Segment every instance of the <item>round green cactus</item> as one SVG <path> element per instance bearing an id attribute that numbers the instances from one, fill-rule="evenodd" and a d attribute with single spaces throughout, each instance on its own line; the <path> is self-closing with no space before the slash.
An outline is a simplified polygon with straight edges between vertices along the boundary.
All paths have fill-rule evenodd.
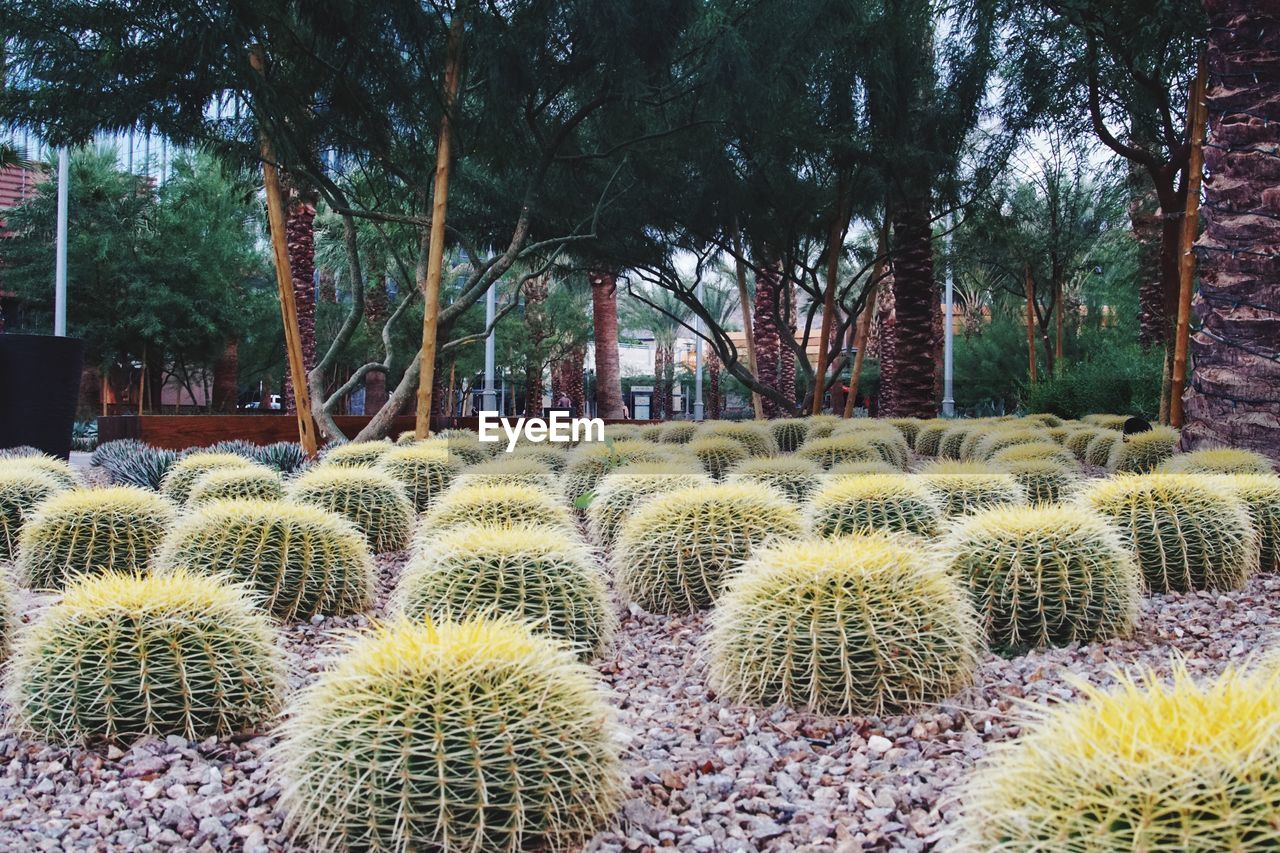
<path id="1" fill-rule="evenodd" d="M 588 525 L 592 541 L 604 547 L 613 546 L 622 524 L 642 501 L 654 495 L 702 485 L 710 485 L 712 480 L 706 475 L 675 462 L 660 463 L 636 463 L 609 474 L 601 482 L 587 510 Z"/>
<path id="2" fill-rule="evenodd" d="M 728 478 L 729 482 L 753 483 L 776 490 L 797 506 L 805 504 L 812 493 L 820 487 L 823 481 L 823 470 L 815 463 L 802 457 L 792 456 L 781 456 L 770 458 L 753 458 L 742 461 L 731 470 Z"/>
<path id="3" fill-rule="evenodd" d="M 1145 432 L 1124 436 L 1120 442 L 1114 444 L 1107 466 L 1111 471 L 1119 473 L 1148 473 L 1153 471 L 1164 462 L 1172 457 L 1177 448 L 1180 435 L 1177 430 L 1162 426 L 1157 426 Z"/>
<path id="4" fill-rule="evenodd" d="M 865 436 L 866 443 L 877 451 L 886 463 L 899 470 L 905 469 L 909 458 L 910 450 L 907 442 L 898 432 L 874 432 Z"/>
<path id="5" fill-rule="evenodd" d="M 1174 473 L 1207 474 L 1256 474 L 1269 475 L 1273 473 L 1273 463 L 1266 457 L 1248 450 L 1233 448 L 1208 448 L 1187 453 L 1174 455 L 1158 467 L 1160 471 Z"/>
<path id="6" fill-rule="evenodd" d="M 1097 434 L 1089 443 L 1086 448 L 1084 461 L 1093 466 L 1105 467 L 1109 464 L 1113 450 L 1122 440 L 1122 434 L 1114 430 L 1104 429 Z"/>
<path id="7" fill-rule="evenodd" d="M 926 421 L 917 418 L 905 417 L 903 418 L 889 418 L 885 422 L 891 425 L 901 433 L 909 448 L 914 448 L 917 439 L 921 428 Z"/>
<path id="8" fill-rule="evenodd" d="M 284 499 L 284 486 L 279 474 L 263 466 L 252 466 L 210 470 L 199 477 L 192 486 L 187 504 L 193 507 L 216 501 L 231 500 L 249 500 L 278 501 Z"/>
<path id="9" fill-rule="evenodd" d="M 941 515 L 939 503 L 922 483 L 900 475 L 870 475 L 845 477 L 830 481 L 813 495 L 811 502 L 814 530 L 821 536 L 830 538 L 878 531 L 910 534 L 929 537 L 938 532 Z"/>
<path id="10" fill-rule="evenodd" d="M 981 432 L 974 424 L 955 424 L 945 430 L 939 442 L 938 458 L 954 460 L 962 459 L 965 442 L 970 436 Z"/>
<path id="11" fill-rule="evenodd" d="M 812 541 L 759 549 L 735 577 L 713 613 L 708 641 L 711 681 L 736 700 L 762 705 L 781 703 L 833 715 L 875 715 L 897 712 L 945 699 L 972 682 L 982 641 L 972 609 L 958 583 L 930 560 L 923 551 L 887 535 L 879 534 L 832 541 Z"/>
<path id="12" fill-rule="evenodd" d="M 1082 422 L 1115 431 L 1120 431 L 1128 420 L 1130 416 L 1115 414 L 1090 414 L 1081 418 Z"/>
<path id="13" fill-rule="evenodd" d="M 835 430 L 845 422 L 843 418 L 830 414 L 811 415 L 807 420 L 807 430 L 806 441 L 815 440 L 831 436 Z"/>
<path id="14" fill-rule="evenodd" d="M 180 571 L 164 575 L 142 576 L 115 573 L 79 579 L 24 632 L 15 645 L 8 700 L 20 728 L 50 742 L 71 743 L 97 738 L 126 742 L 142 736 L 178 735 L 194 741 L 253 729 L 274 717 L 284 685 L 284 669 L 267 614 L 257 609 L 242 589 L 215 578 Z"/>
<path id="15" fill-rule="evenodd" d="M 783 453 L 794 453 L 804 442 L 808 438 L 810 424 L 803 418 L 786 418 L 773 420 L 768 422 L 768 427 L 778 449 Z"/>
<path id="16" fill-rule="evenodd" d="M 669 613 L 690 612 L 713 605 L 729 576 L 749 557 L 752 551 L 772 536 L 793 537 L 803 533 L 803 522 L 798 510 L 774 493 L 742 482 L 686 489 L 656 496 L 644 502 L 622 526 L 614 551 L 614 564 L 618 582 L 631 599 L 650 611 Z"/>
<path id="17" fill-rule="evenodd" d="M 24 470 L 16 469 L 0 469 L 0 565 L 14 560 L 17 551 L 20 531 L 24 523 L 44 500 L 68 490 L 63 484 L 39 469 Z"/>
<path id="18" fill-rule="evenodd" d="M 514 852 L 531 849 L 562 849 L 582 843 L 608 818 L 621 798 L 623 777 L 612 715 L 595 674 L 562 646 L 511 620 L 477 620 L 460 623 L 398 622 L 382 626 L 350 643 L 344 655 L 293 701 L 270 760 L 281 776 L 281 803 L 290 833 L 305 835 L 317 850 L 481 850 Z"/>
<path id="19" fill-rule="evenodd" d="M 916 453 L 925 457 L 939 457 L 941 450 L 941 445 L 943 437 L 954 424 L 951 420 L 939 420 L 922 421 L 913 445 Z"/>
<path id="20" fill-rule="evenodd" d="M 1223 482 L 1244 504 L 1249 513 L 1258 537 L 1260 556 L 1260 570 L 1265 571 L 1280 571 L 1280 477 L 1270 474 L 1247 473 L 1223 476 Z"/>
<path id="21" fill-rule="evenodd" d="M 569 510 L 557 499 L 543 491 L 524 485 L 479 486 L 463 489 L 454 489 L 444 495 L 424 518 L 419 529 L 419 546 L 431 540 L 439 532 L 459 526 L 476 525 L 491 527 L 508 527 L 524 525 L 535 525 L 555 527 L 567 533 L 574 531 L 574 522 Z"/>
<path id="22" fill-rule="evenodd" d="M 395 448 L 386 452 L 379 462 L 377 467 L 401 485 L 417 513 L 427 512 L 439 497 L 452 485 L 460 470 L 463 463 L 449 453 L 449 443 L 440 441 L 427 441 Z"/>
<path id="23" fill-rule="evenodd" d="M 975 445 L 967 458 L 977 461 L 991 461 L 997 452 L 1016 445 L 1048 443 L 1059 450 L 1043 430 L 1027 428 L 1005 428 L 986 433 Z"/>
<path id="24" fill-rule="evenodd" d="M 1081 507 L 1036 506 L 994 508 L 960 520 L 941 541 L 940 555 L 953 576 L 968 588 L 989 642 L 994 649 L 1011 650 L 1091 642 L 1128 634 L 1136 618 L 1140 594 L 1139 570 L 1119 536 L 1101 516 Z"/>
<path id="25" fill-rule="evenodd" d="M 467 430 L 445 430 L 437 437 L 446 447 L 449 456 L 463 466 L 478 464 L 490 459 L 505 446 L 500 442 L 481 442 L 477 434 Z"/>
<path id="26" fill-rule="evenodd" d="M 548 470 L 557 475 L 562 474 L 568 463 L 568 455 L 563 444 L 538 443 L 536 444 L 526 444 L 518 446 L 509 454 L 509 458 L 534 460 L 540 463 Z"/>
<path id="27" fill-rule="evenodd" d="M 1029 460 L 1048 460 L 1070 468 L 1075 468 L 1077 461 L 1073 453 L 1062 445 L 1049 441 L 1041 441 L 1007 446 L 993 453 L 988 461 L 995 464 L 1010 462 L 1019 462 Z"/>
<path id="28" fill-rule="evenodd" d="M 849 476 L 859 476 L 867 474 L 901 474 L 899 470 L 881 459 L 862 462 L 848 462 L 835 465 L 827 472 L 828 478 L 833 478 Z"/>
<path id="29" fill-rule="evenodd" d="M 34 455 L 0 459 L 0 474 L 31 471 L 37 471 L 54 480 L 64 489 L 80 488 L 83 484 L 80 477 L 66 461 L 43 454 Z"/>
<path id="30" fill-rule="evenodd" d="M 1027 502 L 1034 504 L 1048 504 L 1061 502 L 1073 496 L 1079 488 L 1081 481 L 1072 464 L 1070 468 L 1056 460 L 1032 458 L 1018 461 L 1008 461 L 997 464 L 996 468 L 1009 474 L 1025 489 Z"/>
<path id="31" fill-rule="evenodd" d="M 1231 667 L 1215 680 L 1198 685 L 1179 663 L 1169 684 L 1151 671 L 1136 680 L 1122 674 L 1110 690 L 1082 684 L 1083 700 L 1037 712 L 1018 739 L 994 746 L 969 779 L 960 826 L 959 849 L 989 851 L 1063 850 L 1238 851 L 1270 849 L 1276 839 L 1276 817 L 1280 812 L 1280 788 L 1271 782 L 1280 777 L 1280 675 L 1270 666 L 1249 675 Z"/>
<path id="32" fill-rule="evenodd" d="M 1134 553 L 1147 587 L 1157 592 L 1237 588 L 1259 567 L 1259 542 L 1246 506 L 1219 478 L 1176 474 L 1152 474 L 1148 475 L 1121 475 L 1095 483 L 1081 496 L 1085 503 L 1114 524 Z"/>
<path id="33" fill-rule="evenodd" d="M 111 487 L 107 488 L 67 491 L 50 497 L 39 505 L 23 526 L 19 539 L 17 566 L 24 583 L 34 589 L 61 590 L 73 576 L 118 571 L 141 571 L 146 565 L 175 518 L 176 510 L 172 503 L 156 493 L 133 487 Z"/>
<path id="34" fill-rule="evenodd" d="M 1013 476 L 980 463 L 939 460 L 920 468 L 918 479 L 938 502 L 944 517 L 960 516 L 1000 506 L 1025 504 L 1026 492 Z"/>
<path id="35" fill-rule="evenodd" d="M 752 457 L 741 443 L 725 437 L 701 437 L 687 444 L 688 451 L 695 456 L 707 474 L 716 480 L 725 480 L 733 467 Z"/>
<path id="36" fill-rule="evenodd" d="M 637 462 L 653 463 L 667 461 L 664 450 L 647 442 L 622 440 L 605 443 L 596 442 L 584 444 L 574 449 L 570 455 L 562 480 L 564 494 L 570 503 L 574 503 L 586 493 L 593 492 L 605 475 L 626 465 Z"/>
<path id="37" fill-rule="evenodd" d="M 392 600 L 395 610 L 411 619 L 463 619 L 488 613 L 513 616 L 538 631 L 562 639 L 586 658 L 594 657 L 605 650 L 617 625 L 604 580 L 586 547 L 554 528 L 526 526 L 506 527 L 458 526 L 434 536 L 431 548 L 418 551 L 405 569 Z"/>
<path id="38" fill-rule="evenodd" d="M 455 483 L 455 488 L 462 489 L 480 486 L 526 485 L 554 495 L 560 495 L 560 480 L 539 460 L 529 457 L 519 457 L 505 454 L 472 466 L 459 475 Z"/>
<path id="39" fill-rule="evenodd" d="M 1063 420 L 1057 416 L 1050 413 L 1041 412 L 1029 414 L 1019 419 L 1022 423 L 1041 428 L 1056 428 L 1062 426 Z"/>
<path id="40" fill-rule="evenodd" d="M 375 468 L 360 467 L 322 466 L 306 473 L 293 482 L 289 490 L 289 500 L 294 503 L 315 506 L 346 518 L 363 534 L 375 554 L 401 550 L 409 543 L 415 519 L 414 507 L 400 484 L 388 474 Z"/>
<path id="41" fill-rule="evenodd" d="M 710 421 L 704 423 L 699 430 L 699 438 L 723 438 L 732 440 L 740 444 L 747 454 L 754 457 L 772 456 L 778 452 L 779 448 L 770 429 L 753 422 Z"/>
<path id="42" fill-rule="evenodd" d="M 321 467 L 341 467 L 346 468 L 375 467 L 394 446 L 388 440 L 351 442 L 336 445 L 325 451 L 320 460 Z"/>
<path id="43" fill-rule="evenodd" d="M 846 463 L 878 461 L 884 459 L 878 451 L 868 444 L 863 436 L 845 434 L 815 439 L 811 437 L 797 452 L 799 456 L 820 465 L 824 470 L 829 470 L 837 465 Z"/>
<path id="44" fill-rule="evenodd" d="M 1084 427 L 1073 430 L 1063 441 L 1063 446 L 1070 451 L 1078 462 L 1085 462 L 1087 457 L 1087 449 L 1091 441 L 1099 435 L 1108 431 L 1101 428 Z"/>
<path id="45" fill-rule="evenodd" d="M 164 540 L 154 558 L 152 567 L 161 574 L 182 571 L 224 576 L 244 585 L 270 614 L 289 622 L 317 615 L 344 615 L 361 611 L 371 604 L 375 570 L 364 536 L 351 523 L 333 513 L 309 505 L 262 501 L 233 501 L 202 506 L 180 519 Z"/>
<path id="46" fill-rule="evenodd" d="M 659 434 L 659 442 L 669 444 L 686 444 L 693 440 L 698 431 L 698 424 L 692 421 L 670 421 L 662 424 Z"/>
<path id="47" fill-rule="evenodd" d="M 254 463 L 242 456 L 230 453 L 195 452 L 178 460 L 169 467 L 161 482 L 160 492 L 180 507 L 188 501 L 192 489 L 199 478 L 210 471 L 231 468 L 245 468 L 254 467 Z"/>

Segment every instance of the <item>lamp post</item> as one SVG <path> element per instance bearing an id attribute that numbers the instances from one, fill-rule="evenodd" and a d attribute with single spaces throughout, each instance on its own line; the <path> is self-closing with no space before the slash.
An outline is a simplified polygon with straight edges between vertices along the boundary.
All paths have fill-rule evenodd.
<path id="1" fill-rule="evenodd" d="M 58 150 L 58 175 L 55 254 L 55 294 L 54 335 L 61 337 L 66 337 L 67 262 L 69 189 L 69 150 L 64 146 Z"/>
<path id="2" fill-rule="evenodd" d="M 702 374 L 703 354 L 702 321 L 700 315 L 695 315 L 695 389 L 693 413 L 693 420 L 698 421 L 704 420 L 703 379 Z M 697 286 L 697 298 L 700 305 L 705 305 L 703 284 L 700 280 Z"/>
<path id="3" fill-rule="evenodd" d="M 953 382 L 953 349 L 954 275 L 951 255 L 952 235 L 948 232 L 946 246 L 945 306 L 944 345 L 944 391 L 942 405 L 942 415 L 949 418 L 955 416 L 955 406 Z M 954 227 L 954 215 L 950 221 Z"/>
<path id="4" fill-rule="evenodd" d="M 482 394 L 482 410 L 488 412 L 497 411 L 497 401 L 495 381 L 496 327 L 495 329 L 497 281 L 493 281 L 486 293 L 485 312 L 485 321 L 488 332 L 485 343 L 484 388 Z"/>

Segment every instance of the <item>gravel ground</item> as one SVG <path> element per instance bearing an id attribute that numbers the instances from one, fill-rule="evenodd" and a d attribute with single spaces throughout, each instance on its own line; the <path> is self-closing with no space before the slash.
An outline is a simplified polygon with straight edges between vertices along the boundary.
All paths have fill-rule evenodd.
<path id="1" fill-rule="evenodd" d="M 1145 601 L 1139 628 L 1131 638 L 984 662 L 977 685 L 946 704 L 911 715 L 841 720 L 806 715 L 786 709 L 761 710 L 722 702 L 708 686 L 698 657 L 705 616 L 662 618 L 634 608 L 623 611 L 623 623 L 613 655 L 598 664 L 631 737 L 624 753 L 632 791 L 611 826 L 588 844 L 589 850 L 636 850 L 665 846 L 689 850 L 920 850 L 944 846 L 963 774 L 990 744 L 1019 734 L 1019 700 L 1052 704 L 1075 696 L 1066 674 L 1105 684 L 1111 669 L 1145 663 L 1166 672 L 1174 654 L 1184 655 L 1192 672 L 1207 674 L 1270 647 L 1280 624 L 1280 577 L 1263 575 L 1236 593 L 1156 596 Z M 274 807 L 277 793 L 262 759 L 269 736 L 190 742 L 175 737 L 132 744 L 131 748 L 54 749 L 6 732 L 0 738 L 0 850 L 291 850 Z M 338 632 L 368 624 L 364 616 L 291 626 L 283 635 L 294 687 L 315 677 Z M 382 557 L 381 608 L 403 558 Z"/>

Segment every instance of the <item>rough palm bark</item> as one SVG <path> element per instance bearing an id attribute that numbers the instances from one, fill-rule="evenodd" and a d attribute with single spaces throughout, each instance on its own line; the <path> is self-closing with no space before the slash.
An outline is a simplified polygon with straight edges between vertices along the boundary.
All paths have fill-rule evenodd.
<path id="1" fill-rule="evenodd" d="M 779 329 L 779 335 L 788 335 L 788 345 L 779 344 L 779 362 L 778 387 L 794 407 L 796 396 L 796 354 L 790 343 L 795 341 L 796 327 L 796 289 L 791 279 L 787 278 L 783 284 L 781 317 L 783 321 Z"/>
<path id="2" fill-rule="evenodd" d="M 599 417 L 610 419 L 623 418 L 619 355 L 619 341 L 616 274 L 608 271 L 595 270 L 588 273 L 592 296 L 592 308 L 595 345 L 596 399 Z"/>
<path id="3" fill-rule="evenodd" d="M 585 348 L 580 346 L 570 351 L 558 365 L 558 386 L 555 390 L 557 400 L 561 393 L 568 396 L 573 412 L 578 416 L 585 416 L 584 405 L 584 383 L 583 366 L 585 358 Z"/>
<path id="4" fill-rule="evenodd" d="M 549 284 L 546 276 L 539 276 L 525 280 L 523 287 L 523 294 L 525 301 L 525 323 L 530 355 L 525 371 L 526 417 L 542 417 L 544 391 L 543 374 L 544 344 L 546 339 L 545 302 L 549 293 Z"/>
<path id="5" fill-rule="evenodd" d="M 780 337 L 777 322 L 781 274 L 780 266 L 775 262 L 764 263 L 757 274 L 753 311 L 753 332 L 757 361 L 757 377 L 761 384 L 775 389 L 779 387 L 779 363 Z M 762 395 L 763 412 L 768 419 L 778 417 L 780 412 L 776 401 L 766 395 Z"/>
<path id="6" fill-rule="evenodd" d="M 668 416 L 667 397 L 664 393 L 664 382 L 666 371 L 665 359 L 666 351 L 661 341 L 655 341 L 654 366 L 654 387 L 651 405 L 651 416 L 657 420 L 666 420 Z"/>
<path id="7" fill-rule="evenodd" d="M 316 362 L 315 319 L 316 292 L 315 274 L 314 222 L 316 211 L 312 198 L 295 190 L 290 194 L 285 229 L 304 366 L 306 372 L 310 372 Z M 296 413 L 295 393 L 290 375 L 286 370 L 284 386 L 284 405 L 287 412 Z"/>
<path id="8" fill-rule="evenodd" d="M 897 388 L 895 346 L 894 277 L 890 271 L 881 279 L 877 289 L 877 295 L 871 330 L 871 342 L 868 348 L 868 354 L 878 359 L 879 366 L 879 381 L 876 398 L 878 413 L 893 410 Z M 865 402 L 870 396 L 863 387 L 860 392 Z"/>
<path id="9" fill-rule="evenodd" d="M 1130 164 L 1127 184 L 1129 192 L 1128 212 L 1132 234 L 1137 247 L 1137 263 L 1139 306 L 1139 342 L 1145 348 L 1166 345 L 1169 318 L 1165 315 L 1163 289 L 1160 267 L 1161 234 L 1157 200 L 1149 178 L 1137 165 Z"/>
<path id="10" fill-rule="evenodd" d="M 935 335 L 933 317 L 937 300 L 933 271 L 932 236 L 927 202 L 919 201 L 899 207 L 894 217 L 894 303 L 892 387 L 889 406 L 880 413 L 886 416 L 931 418 L 937 415 Z"/>
<path id="11" fill-rule="evenodd" d="M 1197 244 L 1201 287 L 1194 305 L 1201 327 L 1191 338 L 1193 369 L 1189 390 L 1184 394 L 1186 423 L 1181 436 L 1184 450 L 1225 444 L 1261 452 L 1280 465 L 1280 262 L 1280 3 L 1272 0 L 1204 0 L 1210 20 L 1208 55 L 1209 77 L 1207 95 L 1209 135 L 1205 150 L 1206 181 L 1202 214 L 1205 229 Z"/>
<path id="12" fill-rule="evenodd" d="M 705 402 L 704 417 L 711 420 L 717 420 L 721 418 L 721 399 L 720 384 L 721 362 L 714 348 L 708 348 L 707 362 L 708 382 L 708 395 Z"/>
<path id="13" fill-rule="evenodd" d="M 233 413 L 236 409 L 238 398 L 238 341 L 233 338 L 226 342 L 223 352 L 215 362 L 213 368 L 211 411 L 216 414 Z"/>

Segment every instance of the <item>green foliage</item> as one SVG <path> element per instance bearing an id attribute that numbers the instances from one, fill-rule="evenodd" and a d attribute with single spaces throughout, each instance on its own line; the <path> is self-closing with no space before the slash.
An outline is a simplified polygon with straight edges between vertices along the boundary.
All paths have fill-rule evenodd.
<path id="1" fill-rule="evenodd" d="M 315 615 L 344 615 L 365 609 L 371 601 L 375 569 L 364 537 L 350 523 L 330 512 L 310 506 L 264 501 L 234 501 L 198 507 L 180 519 L 164 539 L 152 563 L 158 573 L 181 571 L 225 577 L 245 586 L 269 613 L 285 621 L 307 619 Z"/>
<path id="2" fill-rule="evenodd" d="M 713 614 L 708 642 L 711 677 L 720 689 L 737 700 L 766 705 L 781 703 L 833 715 L 881 715 L 943 700 L 972 681 L 982 645 L 974 613 L 958 583 L 922 551 L 892 537 L 879 534 L 832 541 L 809 541 L 758 550 L 732 581 Z"/>
<path id="3" fill-rule="evenodd" d="M 747 484 L 737 483 L 691 488 L 656 496 L 643 503 L 623 524 L 614 549 L 614 566 L 618 582 L 627 595 L 639 605 L 654 612 L 687 613 L 713 605 L 733 572 L 769 537 L 796 537 L 804 531 L 800 513 L 780 496 Z"/>
<path id="4" fill-rule="evenodd" d="M 199 476 L 192 487 L 188 502 L 188 506 L 197 506 L 214 501 L 229 500 L 252 500 L 275 501 L 284 499 L 284 486 L 279 474 L 263 466 L 213 469 Z"/>
<path id="5" fill-rule="evenodd" d="M 1159 411 L 1159 400 L 1163 368 L 1162 352 L 1157 348 L 1147 353 L 1136 345 L 1121 347 L 1107 344 L 1105 340 L 1095 338 L 1087 360 L 1069 365 L 1052 377 L 1041 380 L 1027 388 L 1022 404 L 1031 411 L 1050 412 L 1065 418 L 1076 419 L 1093 412 L 1121 412 L 1154 420 Z"/>
<path id="6" fill-rule="evenodd" d="M 21 528 L 43 501 L 66 490 L 58 481 L 39 470 L 2 469 L 0 473 L 0 564 L 11 562 L 16 556 Z"/>
<path id="7" fill-rule="evenodd" d="M 249 731 L 273 718 L 284 687 L 284 668 L 269 621 L 242 590 L 217 578 L 181 572 L 145 577 L 114 573 L 79 580 L 22 635 L 14 653 L 8 700 L 20 728 L 53 743 L 75 743 L 98 737 L 125 744 L 139 737 L 176 735 L 194 740 Z"/>
<path id="8" fill-rule="evenodd" d="M 350 641 L 343 656 L 292 702 L 272 756 L 281 784 L 281 803 L 291 832 L 305 833 L 317 848 L 349 850 L 491 850 L 562 849 L 579 843 L 609 817 L 621 796 L 623 779 L 612 715 L 594 673 L 560 645 L 511 620 L 477 620 L 460 623 L 396 621 Z"/>
<path id="9" fill-rule="evenodd" d="M 315 468 L 292 482 L 287 496 L 291 502 L 314 506 L 338 514 L 352 523 L 365 537 L 372 551 L 377 554 L 404 549 L 408 545 L 415 519 L 414 507 L 400 484 L 389 475 L 380 470 L 362 467 L 348 468 L 335 466 Z"/>
<path id="10" fill-rule="evenodd" d="M 832 480 L 814 494 L 811 501 L 814 529 L 819 535 L 830 538 L 860 533 L 883 532 L 911 534 L 927 537 L 937 533 L 942 516 L 939 503 L 922 483 L 899 475 L 885 475 L 870 474 Z"/>
<path id="11" fill-rule="evenodd" d="M 1135 622 L 1140 594 L 1138 570 L 1122 541 L 1101 517 L 1083 508 L 1040 506 L 995 508 L 964 519 L 948 531 L 941 544 L 942 558 L 950 572 L 969 590 L 991 646 L 1009 650 L 1090 642 L 1127 634 Z"/>
<path id="12" fill-rule="evenodd" d="M 1122 475 L 1094 483 L 1083 495 L 1084 502 L 1115 525 L 1135 554 L 1147 587 L 1155 592 L 1229 589 L 1240 587 L 1259 566 L 1259 546 L 1246 505 L 1227 486 L 1214 477 L 1174 474 Z"/>
<path id="13" fill-rule="evenodd" d="M 394 608 L 412 621 L 462 619 L 489 614 L 511 616 L 538 631 L 563 640 L 587 659 L 604 652 L 615 628 L 615 618 L 604 580 L 586 547 L 556 528 L 541 526 L 489 527 L 466 525 L 451 528 L 433 537 L 430 549 L 416 552 L 401 577 L 394 596 Z"/>
<path id="14" fill-rule="evenodd" d="M 19 541 L 17 566 L 25 585 L 38 590 L 61 590 L 77 575 L 142 571 L 173 521 L 176 510 L 172 503 L 157 494 L 133 487 L 110 487 L 63 492 L 43 501 L 23 526 Z"/>

